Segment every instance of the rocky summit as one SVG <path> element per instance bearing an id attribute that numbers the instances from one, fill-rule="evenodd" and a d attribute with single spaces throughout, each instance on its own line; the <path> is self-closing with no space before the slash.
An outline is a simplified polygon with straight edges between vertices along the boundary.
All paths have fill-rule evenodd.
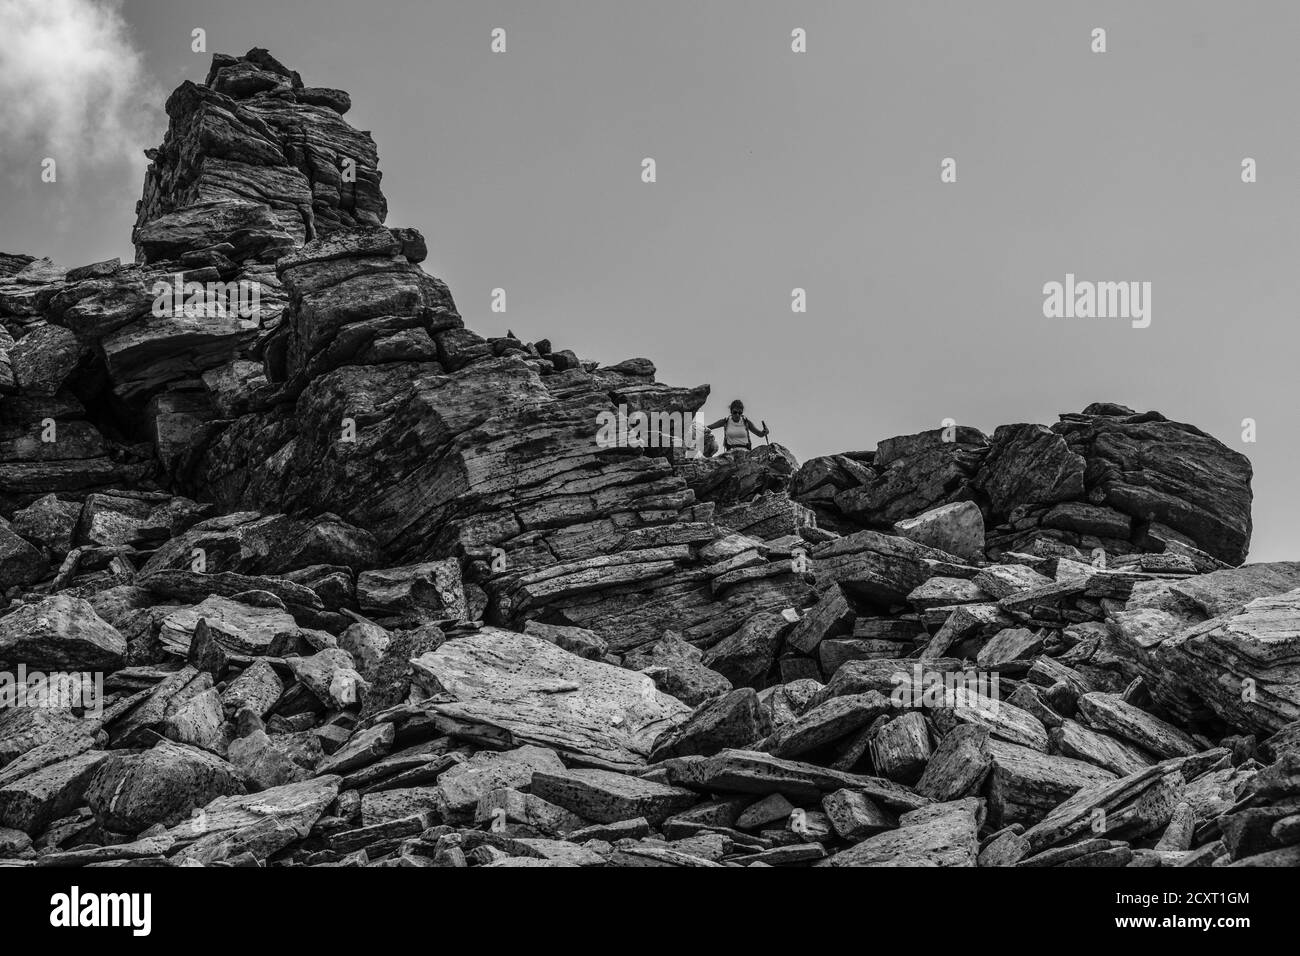
<path id="1" fill-rule="evenodd" d="M 1300 866 L 1300 563 L 1250 564 L 1251 463 L 1196 427 L 1114 404 L 984 432 L 956 424 L 801 463 L 777 444 L 713 458 L 655 424 L 695 416 L 710 389 L 662 384 L 646 357 L 603 366 L 550 343 L 468 330 L 446 284 L 421 268 L 430 251 L 418 230 L 388 227 L 375 142 L 348 122 L 349 95 L 305 82 L 264 50 L 216 56 L 204 83 L 184 82 L 167 101 L 168 130 L 150 158 L 133 234 L 136 258 L 69 268 L 23 254 L 0 254 L 0 860 L 7 866 L 684 867 L 755 866 Z M 598 441 L 598 421 L 614 412 L 651 423 L 637 441 Z"/>

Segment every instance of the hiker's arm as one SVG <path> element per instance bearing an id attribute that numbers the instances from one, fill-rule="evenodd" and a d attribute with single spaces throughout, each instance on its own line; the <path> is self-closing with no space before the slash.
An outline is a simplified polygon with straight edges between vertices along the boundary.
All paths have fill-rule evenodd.
<path id="1" fill-rule="evenodd" d="M 752 422 L 746 416 L 745 421 L 747 427 L 750 432 L 761 437 L 766 437 L 769 432 L 765 429 L 761 430 L 755 427 Z"/>
<path id="2" fill-rule="evenodd" d="M 706 426 L 706 429 L 711 431 L 712 430 L 724 427 L 727 418 L 723 418 L 712 424 Z"/>

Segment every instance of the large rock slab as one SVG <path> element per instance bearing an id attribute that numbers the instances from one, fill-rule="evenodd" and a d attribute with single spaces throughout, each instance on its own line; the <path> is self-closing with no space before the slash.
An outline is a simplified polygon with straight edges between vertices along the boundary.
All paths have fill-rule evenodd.
<path id="1" fill-rule="evenodd" d="M 727 748 L 743 748 L 766 736 L 771 728 L 770 718 L 753 688 L 739 688 L 698 707 L 686 721 L 664 732 L 656 741 L 650 760 L 656 762 L 673 757 L 696 755 L 708 756 Z"/>
<path id="2" fill-rule="evenodd" d="M 258 859 L 264 859 L 306 836 L 338 795 L 340 778 L 331 774 L 247 795 L 220 796 L 193 812 L 189 820 L 176 825 L 166 832 L 184 849 L 178 856 L 206 864 L 248 852 Z"/>
<path id="3" fill-rule="evenodd" d="M 835 867 L 904 866 L 971 867 L 976 865 L 979 847 L 978 834 L 981 812 L 979 799 L 966 798 L 955 802 L 934 804 L 902 815 L 899 819 L 899 828 L 868 837 L 850 848 L 828 858 L 822 865 Z"/>
<path id="4" fill-rule="evenodd" d="M 1132 840 L 1162 829 L 1169 821 L 1178 803 L 1182 802 L 1186 786 L 1183 775 L 1175 766 L 1158 763 L 1121 778 L 1085 787 L 1053 809 L 1049 814 L 1023 834 L 1030 855 L 1074 840 L 1086 834 Z"/>
<path id="5" fill-rule="evenodd" d="M 31 670 L 113 671 L 123 666 L 127 643 L 118 631 L 98 616 L 88 601 L 62 594 L 56 594 L 36 604 L 27 604 L 0 620 L 0 660 L 25 663 Z"/>
<path id="6" fill-rule="evenodd" d="M 971 795 L 981 787 L 991 766 L 990 742 L 991 736 L 987 728 L 972 724 L 958 724 L 940 740 L 915 787 L 920 794 L 938 802 L 945 802 Z"/>
<path id="7" fill-rule="evenodd" d="M 0 593 L 6 592 L 15 585 L 28 585 L 40 579 L 46 570 L 47 562 L 39 550 L 31 543 L 18 535 L 4 518 L 0 518 Z"/>
<path id="8" fill-rule="evenodd" d="M 888 697 L 876 692 L 866 694 L 837 696 L 829 699 L 782 726 L 769 737 L 755 745 L 754 749 L 761 750 L 782 758 L 793 758 L 822 748 L 869 724 L 877 718 L 894 712 L 894 705 Z"/>
<path id="9" fill-rule="evenodd" d="M 944 551 L 970 561 L 984 560 L 985 528 L 982 512 L 976 503 L 964 501 L 941 506 L 895 523 L 893 529 L 896 534 L 918 543 Z"/>
<path id="10" fill-rule="evenodd" d="M 898 537 L 871 531 L 860 531 L 818 546 L 813 552 L 814 566 L 819 582 L 836 582 L 850 595 L 887 606 L 902 603 L 910 593 L 931 577 L 943 573 L 945 568 L 963 565 L 960 559 L 945 552 Z"/>
<path id="11" fill-rule="evenodd" d="M 1067 718 L 1060 726 L 1052 729 L 1050 735 L 1056 751 L 1067 756 L 1086 761 L 1121 775 L 1131 774 L 1155 762 L 1139 749 L 1125 741 Z"/>
<path id="12" fill-rule="evenodd" d="M 729 692 L 732 688 L 731 682 L 720 673 L 702 663 L 703 651 L 670 632 L 658 640 L 641 646 L 624 655 L 622 663 L 625 668 L 641 671 L 651 677 L 659 689 L 691 706 L 696 706 Z M 770 661 L 764 665 L 764 672 L 770 665 Z M 579 655 L 595 659 L 600 659 L 589 655 Z"/>
<path id="13" fill-rule="evenodd" d="M 870 469 L 848 456 L 834 456 L 835 468 L 823 474 L 828 484 L 816 489 L 816 484 L 824 479 L 804 476 L 809 487 L 802 500 L 811 505 L 819 505 L 861 525 L 884 528 L 897 521 L 917 515 L 936 506 L 968 496 L 969 481 L 988 447 L 988 438 L 975 428 L 959 425 L 953 429 L 936 429 L 918 434 L 887 439 L 878 443 Z"/>
<path id="14" fill-rule="evenodd" d="M 1083 788 L 1116 779 L 1116 774 L 1086 762 L 1057 755 L 1050 755 L 999 740 L 988 742 L 993 765 L 986 783 L 991 826 L 1002 827 L 1018 823 L 1032 825 L 1061 803 Z"/>
<path id="15" fill-rule="evenodd" d="M 87 787 L 100 763 L 110 755 L 105 751 L 95 750 L 82 752 L 65 760 L 50 764 L 0 786 L 0 826 L 13 828 L 34 836 L 42 832 L 49 822 L 71 812 L 82 802 Z"/>
<path id="16" fill-rule="evenodd" d="M 1217 617 L 1237 610 L 1257 598 L 1281 594 L 1300 587 L 1300 562 L 1276 562 L 1244 565 L 1238 568 L 1224 569 L 1171 582 L 1167 585 L 1170 591 L 1191 601 L 1209 617 Z"/>
<path id="17" fill-rule="evenodd" d="M 467 606 L 458 562 L 453 558 L 440 561 L 389 569 L 362 572 L 357 579 L 357 598 L 364 613 L 381 616 L 388 615 L 410 618 L 420 623 L 446 619 L 457 620 L 467 618 Z"/>
<path id="18" fill-rule="evenodd" d="M 821 767 L 814 764 L 778 758 L 765 753 L 747 750 L 727 750 L 710 757 L 697 760 L 673 771 L 674 780 L 682 785 L 711 792 L 740 793 L 759 795 L 781 794 L 796 804 L 818 799 L 823 794 L 842 789 L 857 790 L 884 806 L 898 810 L 916 809 L 931 802 L 909 788 L 882 778 L 854 774 Z"/>
<path id="19" fill-rule="evenodd" d="M 510 741 L 549 747 L 582 763 L 612 769 L 628 769 L 643 765 L 659 735 L 690 717 L 690 708 L 657 690 L 649 677 L 599 662 L 585 660 L 537 637 L 486 627 L 468 636 L 451 640 L 436 650 L 412 661 L 417 681 L 430 693 L 447 695 L 451 700 L 430 704 L 430 710 L 446 721 L 448 727 L 468 736 L 502 734 Z"/>
<path id="20" fill-rule="evenodd" d="M 231 766 L 216 756 L 196 748 L 163 740 L 144 753 L 117 752 L 100 765 L 86 792 L 86 800 L 97 820 L 107 829 L 121 833 L 136 834 L 156 824 L 171 826 L 189 818 L 192 810 L 206 805 L 217 797 L 243 793 L 244 789 Z"/>
<path id="21" fill-rule="evenodd" d="M 1087 461 L 1089 500 L 1146 522 L 1157 522 L 1188 538 L 1199 549 L 1229 564 L 1241 564 L 1247 553 L 1251 536 L 1252 468 L 1248 458 L 1192 425 L 1171 421 L 1156 412 L 1139 413 L 1117 406 L 1097 406 L 1086 408 L 1082 414 L 1063 415 L 1054 430 L 1064 437 L 1071 451 Z"/>
<path id="22" fill-rule="evenodd" d="M 109 721 L 106 727 L 113 747 L 150 747 L 160 737 L 195 745 L 212 751 L 223 747 L 225 736 L 224 714 L 221 699 L 215 688 L 210 674 L 186 666 L 167 677 L 151 689 L 134 698 Z"/>
<path id="23" fill-rule="evenodd" d="M 702 658 L 702 665 L 719 673 L 734 686 L 761 686 L 774 661 L 785 635 L 790 631 L 791 623 L 779 614 L 768 611 L 749 616 L 740 628 L 707 651 Z"/>
<path id="24" fill-rule="evenodd" d="M 530 788 L 537 773 L 542 772 L 560 774 L 565 772 L 564 766 L 554 751 L 542 747 L 524 746 L 512 750 L 502 751 L 481 751 L 439 775 L 437 807 L 444 816 L 454 817 L 468 813 L 489 793 L 502 787 L 525 791 Z"/>
<path id="25" fill-rule="evenodd" d="M 204 620 L 218 642 L 235 654 L 254 655 L 266 654 L 277 634 L 296 630 L 297 625 L 292 615 L 282 609 L 249 605 L 213 594 L 194 607 L 178 609 L 164 618 L 159 633 L 159 641 L 168 651 L 181 656 L 187 655 L 199 622 Z"/>
<path id="26" fill-rule="evenodd" d="M 1238 612 L 1217 617 L 1191 627 L 1159 645 L 1155 653 L 1156 660 L 1172 679 L 1173 686 L 1209 707 L 1231 726 L 1250 732 L 1269 734 L 1300 718 L 1300 589 L 1251 601 Z"/>
<path id="27" fill-rule="evenodd" d="M 1045 426 L 1034 424 L 1001 425 L 994 433 L 991 446 L 972 484 L 987 494 L 994 514 L 1007 515 L 1017 506 L 1050 504 L 1084 497 L 1085 458 L 1070 449 L 1065 439 Z"/>
<path id="28" fill-rule="evenodd" d="M 1189 735 L 1165 721 L 1126 702 L 1118 695 L 1093 692 L 1081 696 L 1078 701 L 1080 711 L 1091 726 L 1119 736 L 1161 759 L 1193 755 L 1202 749 Z"/>
<path id="29" fill-rule="evenodd" d="M 611 771 L 598 769 L 574 769 L 557 773 L 541 772 L 533 774 L 532 785 L 534 795 L 588 820 L 599 823 L 611 823 L 642 817 L 655 827 L 669 817 L 698 803 L 698 796 L 690 790 L 666 785 Z"/>

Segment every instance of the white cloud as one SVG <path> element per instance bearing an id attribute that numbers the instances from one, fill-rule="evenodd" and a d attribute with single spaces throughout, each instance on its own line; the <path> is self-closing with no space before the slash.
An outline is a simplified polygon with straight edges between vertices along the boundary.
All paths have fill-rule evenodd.
<path id="1" fill-rule="evenodd" d="M 56 159 L 60 182 L 70 173 L 80 174 L 126 164 L 137 170 L 145 164 L 142 151 L 156 135 L 149 114 L 162 102 L 144 67 L 142 54 L 134 47 L 117 0 L 0 0 L 0 158 L 11 173 L 39 165 L 46 156 Z"/>

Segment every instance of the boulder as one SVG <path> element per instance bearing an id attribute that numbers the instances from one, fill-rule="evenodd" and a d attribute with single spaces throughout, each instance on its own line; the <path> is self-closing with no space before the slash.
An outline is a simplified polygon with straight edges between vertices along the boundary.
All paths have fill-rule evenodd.
<path id="1" fill-rule="evenodd" d="M 984 536 L 985 529 L 983 516 L 978 506 L 969 500 L 939 506 L 914 517 L 904 519 L 893 524 L 894 533 L 915 542 L 947 552 L 968 561 L 984 560 Z"/>
<path id="2" fill-rule="evenodd" d="M 502 739 L 549 747 L 587 763 L 614 769 L 630 769 L 644 764 L 660 734 L 690 717 L 690 708 L 656 689 L 651 678 L 606 664 L 583 659 L 537 637 L 486 627 L 468 636 L 452 640 L 412 661 L 418 682 L 429 694 L 445 694 L 451 699 L 428 706 L 451 731 L 475 739 Z"/>
<path id="3" fill-rule="evenodd" d="M 100 764 L 86 791 L 87 803 L 101 825 L 115 832 L 137 834 L 157 824 L 169 827 L 189 818 L 195 808 L 207 806 L 214 798 L 245 792 L 232 766 L 214 755 L 194 747 L 163 740 L 144 753 L 116 752 Z"/>
<path id="4" fill-rule="evenodd" d="M 123 666 L 127 643 L 118 631 L 99 617 L 89 603 L 82 599 L 58 593 L 35 604 L 26 604 L 0 620 L 0 659 L 25 663 L 31 670 L 88 671 L 113 671 Z"/>

